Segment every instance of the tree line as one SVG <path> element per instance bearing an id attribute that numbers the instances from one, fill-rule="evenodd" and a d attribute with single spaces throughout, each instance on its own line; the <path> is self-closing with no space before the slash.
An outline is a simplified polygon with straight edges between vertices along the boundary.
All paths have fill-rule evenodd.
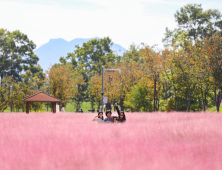
<path id="1" fill-rule="evenodd" d="M 90 101 L 93 110 L 101 104 L 102 79 L 101 75 L 102 65 L 106 68 L 117 68 L 121 69 L 121 74 L 117 72 L 113 73 L 105 72 L 105 95 L 111 103 L 118 102 L 122 110 L 137 111 L 173 111 L 204 111 L 209 107 L 215 106 L 218 92 L 222 90 L 222 62 L 221 53 L 222 39 L 221 34 L 222 26 L 221 15 L 218 10 L 203 10 L 201 5 L 193 4 L 189 4 L 180 8 L 175 14 L 175 20 L 178 24 L 178 28 L 170 31 L 167 27 L 163 41 L 165 48 L 160 51 L 157 46 L 149 46 L 142 43 L 139 45 L 131 44 L 130 49 L 121 56 L 116 55 L 111 49 L 113 43 L 109 37 L 98 39 L 93 39 L 79 46 L 77 45 L 74 51 L 66 56 L 60 58 L 60 63 L 53 65 L 45 74 L 37 63 L 38 57 L 34 53 L 35 44 L 28 39 L 26 35 L 18 31 L 10 32 L 3 29 L 0 30 L 0 59 L 1 85 L 0 89 L 1 97 L 0 111 L 4 111 L 7 107 L 18 110 L 20 109 L 24 110 L 25 106 L 20 100 L 39 91 L 43 91 L 62 100 L 61 105 L 65 106 L 68 102 L 73 101 L 75 108 L 81 108 L 81 104 L 85 101 Z M 41 109 L 41 104 L 37 103 L 33 103 L 31 107 L 35 110 Z M 47 106 L 52 107 L 48 103 Z"/>

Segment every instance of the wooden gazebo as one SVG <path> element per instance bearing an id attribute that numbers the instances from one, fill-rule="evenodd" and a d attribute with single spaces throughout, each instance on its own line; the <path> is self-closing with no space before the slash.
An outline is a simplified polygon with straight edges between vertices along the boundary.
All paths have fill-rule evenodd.
<path id="1" fill-rule="evenodd" d="M 52 104 L 52 109 L 53 113 L 56 113 L 56 103 L 60 103 L 61 101 L 60 99 L 53 97 L 43 92 L 40 92 L 38 93 L 23 99 L 23 100 L 21 101 L 26 102 L 26 112 L 28 115 L 29 111 L 29 106 L 31 102 L 51 102 Z"/>

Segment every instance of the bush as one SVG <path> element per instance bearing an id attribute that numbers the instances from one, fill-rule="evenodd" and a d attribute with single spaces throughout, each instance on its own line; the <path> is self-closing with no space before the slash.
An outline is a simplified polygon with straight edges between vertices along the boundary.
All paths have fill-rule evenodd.
<path id="1" fill-rule="evenodd" d="M 173 111 L 174 110 L 174 106 L 175 102 L 174 97 L 172 97 L 168 98 L 165 102 L 164 107 L 164 111 L 168 111 L 166 112 Z"/>
<path id="2" fill-rule="evenodd" d="M 150 93 L 150 90 L 148 86 L 141 83 L 139 83 L 133 87 L 131 92 L 127 95 L 127 99 L 124 103 L 125 106 L 128 107 L 132 108 L 135 111 L 152 111 L 152 100 L 154 99 L 149 98 L 148 94 Z"/>

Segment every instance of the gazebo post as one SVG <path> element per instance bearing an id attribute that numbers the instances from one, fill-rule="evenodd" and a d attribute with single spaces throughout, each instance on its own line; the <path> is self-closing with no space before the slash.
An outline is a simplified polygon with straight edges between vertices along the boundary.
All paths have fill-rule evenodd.
<path id="1" fill-rule="evenodd" d="M 52 107 L 53 113 L 56 113 L 56 103 L 54 102 L 52 102 Z"/>
<path id="2" fill-rule="evenodd" d="M 26 113 L 29 114 L 29 106 L 30 102 L 26 102 Z"/>

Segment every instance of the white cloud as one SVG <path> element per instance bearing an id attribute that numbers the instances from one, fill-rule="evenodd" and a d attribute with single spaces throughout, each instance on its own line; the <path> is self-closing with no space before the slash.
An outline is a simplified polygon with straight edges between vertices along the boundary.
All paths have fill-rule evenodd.
<path id="1" fill-rule="evenodd" d="M 18 30 L 28 35 L 30 39 L 34 41 L 38 47 L 47 42 L 52 38 L 63 38 L 69 41 L 75 38 L 103 37 L 108 36 L 115 42 L 126 48 L 128 48 L 130 44 L 134 43 L 138 44 L 142 42 L 146 43 L 150 45 L 157 44 L 161 44 L 161 40 L 165 31 L 165 27 L 169 27 L 174 28 L 176 25 L 173 18 L 156 16 L 144 10 L 143 4 L 133 0 L 121 0 L 123 1 L 115 0 L 110 1 L 98 0 L 87 0 L 92 2 L 97 3 L 104 8 L 93 10 L 71 10 L 62 8 L 58 6 L 53 6 L 35 5 L 21 2 L 1 1 L 0 4 L 1 27 L 5 28 L 11 31 Z"/>

